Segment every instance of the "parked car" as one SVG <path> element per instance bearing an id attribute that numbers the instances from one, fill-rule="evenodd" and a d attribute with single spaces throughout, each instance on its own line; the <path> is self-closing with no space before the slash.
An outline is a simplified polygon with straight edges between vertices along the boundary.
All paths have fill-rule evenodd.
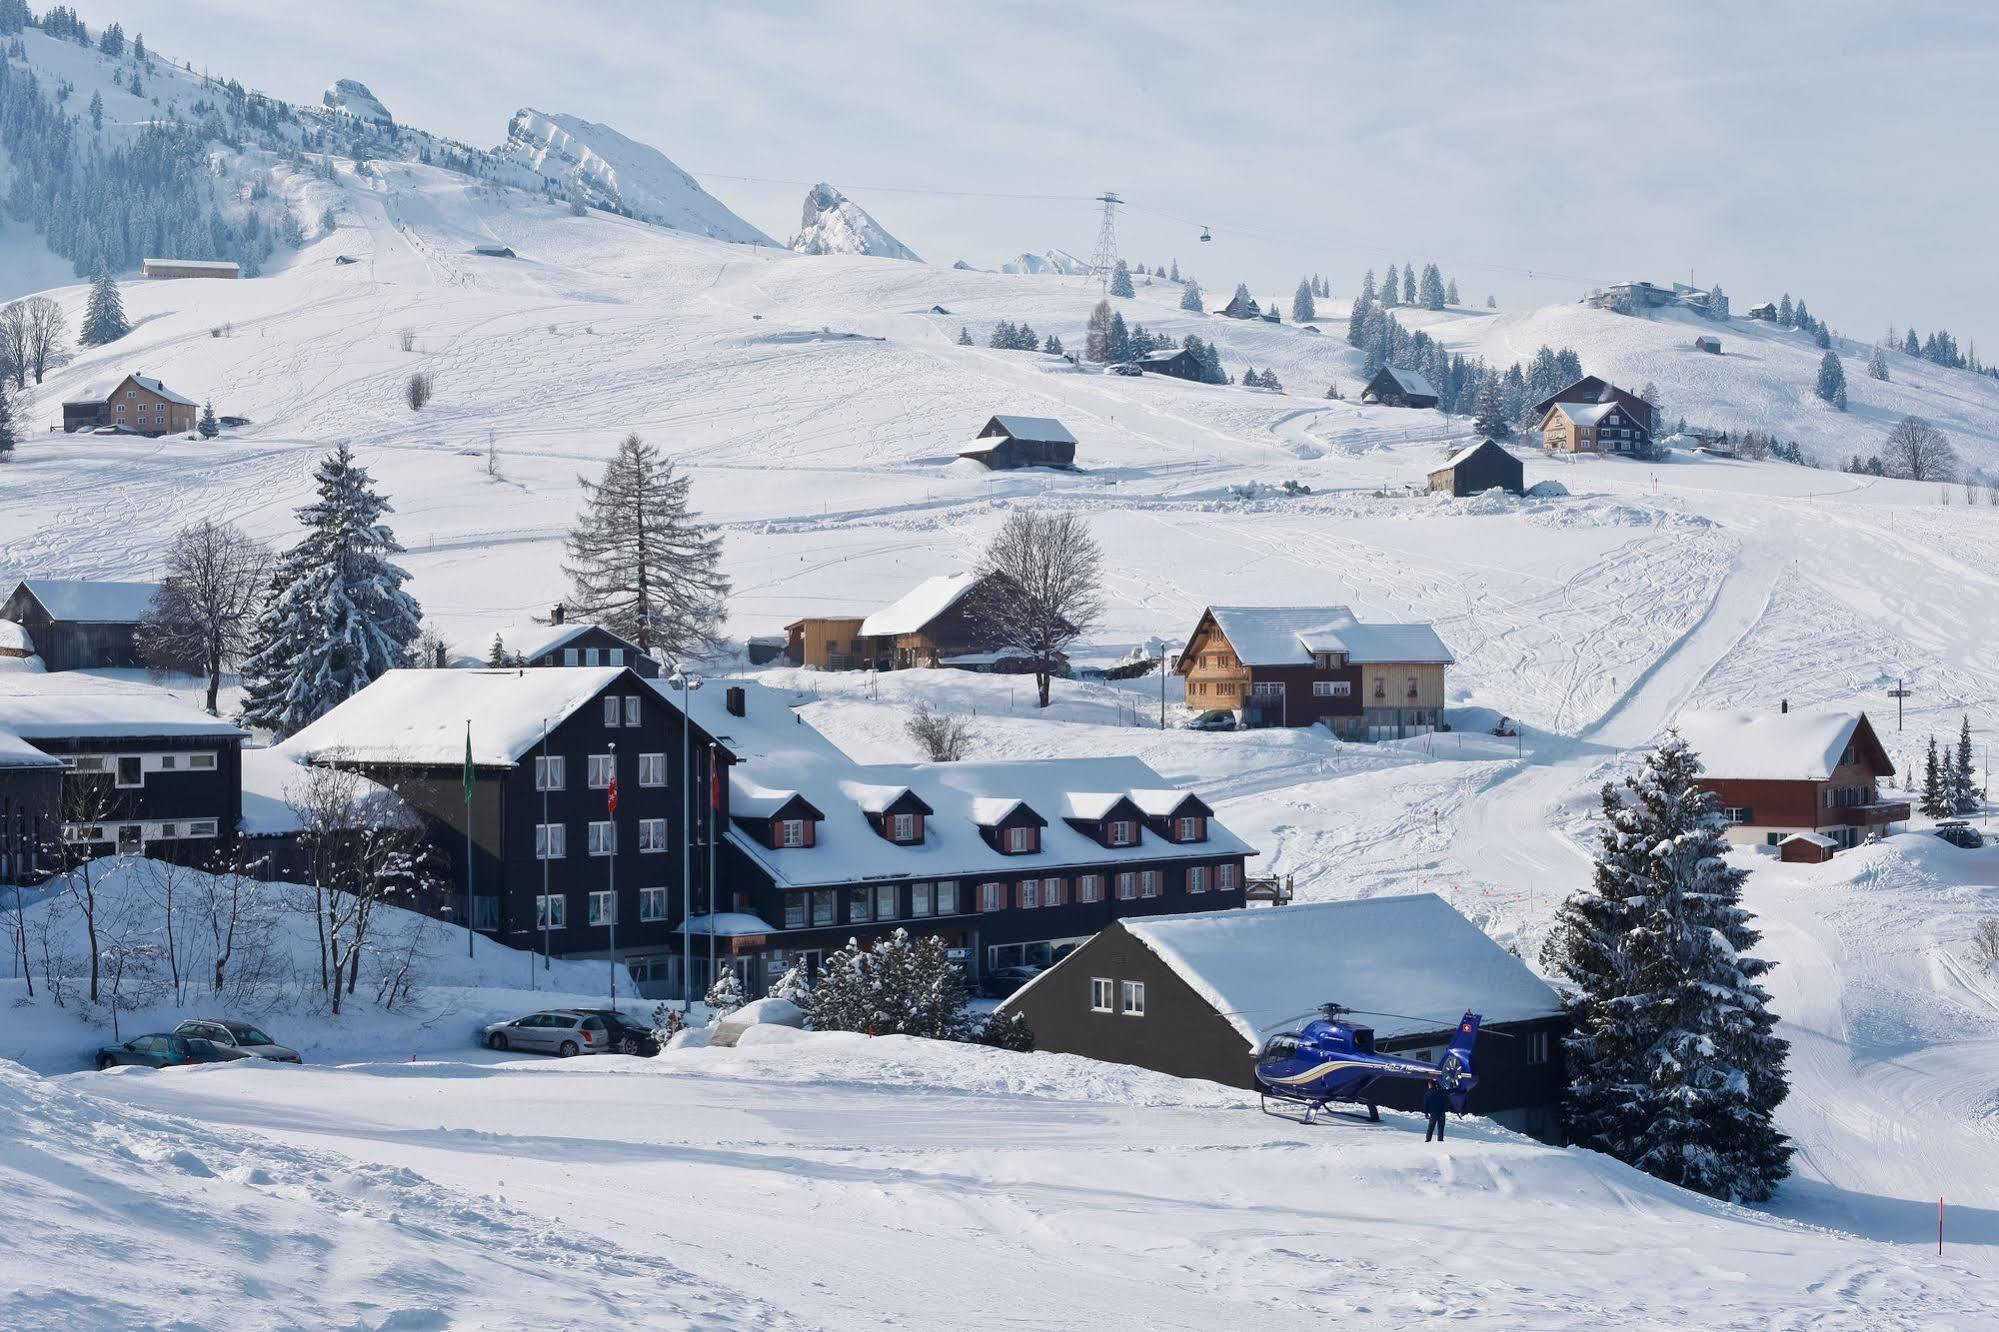
<path id="1" fill-rule="evenodd" d="M 981 984 L 981 993 L 987 998 L 1007 998 L 1041 973 L 1042 968 L 1030 965 L 1017 965 L 995 969 L 986 975 Z"/>
<path id="2" fill-rule="evenodd" d="M 587 1053 L 603 1053 L 609 1048 L 609 1035 L 603 1017 L 570 1010 L 553 1010 L 533 1014 L 511 1021 L 492 1024 L 482 1029 L 484 1045 L 498 1051 L 518 1050 L 547 1052 L 566 1057 Z"/>
<path id="3" fill-rule="evenodd" d="M 174 1028 L 174 1034 L 208 1040 L 219 1046 L 232 1047 L 247 1055 L 279 1062 L 302 1063 L 302 1056 L 295 1050 L 280 1044 L 252 1024 L 230 1019 L 198 1019 L 183 1021 Z"/>
<path id="4" fill-rule="evenodd" d="M 218 1045 L 208 1040 L 171 1033 L 140 1035 L 120 1045 L 108 1045 L 97 1050 L 95 1064 L 100 1071 L 122 1065 L 160 1068 L 183 1065 L 227 1062 L 253 1057 L 240 1050 Z"/>
<path id="5" fill-rule="evenodd" d="M 1109 365 L 1109 372 L 1115 375 L 1127 377 L 1141 377 L 1143 373 L 1142 367 L 1135 363 L 1123 362 Z"/>
<path id="6" fill-rule="evenodd" d="M 1226 710 L 1208 710 L 1199 714 L 1187 723 L 1188 728 L 1201 731 L 1234 731 L 1237 726 L 1234 712 Z"/>
<path id="7" fill-rule="evenodd" d="M 608 1038 L 608 1052 L 645 1057 L 655 1057 L 661 1050 L 650 1024 L 614 1009 L 577 1009 L 579 1013 L 604 1020 Z"/>
<path id="8" fill-rule="evenodd" d="M 1954 846 L 1965 849 L 1976 849 L 1985 845 L 1982 834 L 1967 822 L 1960 820 L 1947 820 L 1938 823 L 1933 830 L 1935 835 Z"/>

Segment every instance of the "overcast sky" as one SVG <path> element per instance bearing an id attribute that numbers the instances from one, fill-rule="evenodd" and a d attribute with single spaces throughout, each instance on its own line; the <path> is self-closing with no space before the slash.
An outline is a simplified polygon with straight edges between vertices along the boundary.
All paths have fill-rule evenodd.
<path id="1" fill-rule="evenodd" d="M 365 81 L 398 119 L 489 148 L 522 105 L 595 119 L 658 148 L 744 217 L 782 241 L 795 230 L 806 185 L 829 179 L 931 262 L 992 265 L 1021 250 L 1092 250 L 1098 217 L 1089 197 L 1112 188 L 1133 203 L 1119 224 L 1123 255 L 1150 264 L 1177 259 L 1207 286 L 1288 292 L 1303 271 L 1323 271 L 1346 296 L 1369 266 L 1436 258 L 1470 300 L 1546 304 L 1625 277 L 1722 283 L 1738 309 L 1788 289 L 1843 332 L 1870 338 L 1889 324 L 1948 327 L 1998 360 L 1999 6 L 1897 3 L 1455 4 L 1044 4 L 1031 2 L 517 3 L 512 0 L 75 0 L 93 28 L 115 17 L 159 50 L 291 101 L 313 101 L 338 76 Z"/>

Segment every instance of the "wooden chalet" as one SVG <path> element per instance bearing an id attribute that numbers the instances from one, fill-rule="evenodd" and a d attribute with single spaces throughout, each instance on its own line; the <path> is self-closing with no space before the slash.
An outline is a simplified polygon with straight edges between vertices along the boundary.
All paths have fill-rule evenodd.
<path id="1" fill-rule="evenodd" d="M 136 641 L 137 631 L 161 585 L 148 583 L 32 578 L 20 582 L 0 605 L 0 620 L 18 624 L 48 672 L 86 669 L 143 667 Z M 18 635 L 9 634 L 9 641 L 18 641 Z"/>
<path id="2" fill-rule="evenodd" d="M 1554 394 L 1536 403 L 1533 410 L 1542 418 L 1554 406 L 1561 403 L 1582 405 L 1615 402 L 1621 405 L 1649 432 L 1655 428 L 1653 405 L 1635 393 L 1622 389 L 1596 375 L 1587 375 Z"/>
<path id="3" fill-rule="evenodd" d="M 1466 1008 L 1484 1019 L 1474 1058 L 1481 1079 L 1469 1110 L 1546 1142 L 1561 1142 L 1559 1107 L 1565 1088 L 1562 1037 L 1567 1028 L 1560 999 L 1548 985 L 1433 893 L 1194 915 L 1141 916 L 1113 922 L 1004 1001 L 1001 1010 L 1020 1014 L 1034 1035 L 1036 1050 L 1071 1054 L 1254 1090 L 1253 1059 L 1271 1036 L 1299 1027 L 1319 1005 L 1335 999 L 1374 1019 L 1373 1048 L 1427 1063 L 1436 1062 Z M 1410 1081 L 1381 1084 L 1380 1106 L 1418 1111 L 1424 1085 Z"/>
<path id="4" fill-rule="evenodd" d="M 0 721 L 0 886 L 31 886 L 42 881 L 58 865 L 55 853 L 60 835 L 63 784 L 66 770 L 61 759 L 12 733 Z"/>
<path id="5" fill-rule="evenodd" d="M 1521 460 L 1491 438 L 1485 438 L 1453 455 L 1444 465 L 1428 473 L 1429 491 L 1463 497 L 1498 488 L 1517 495 L 1524 493 L 1524 472 Z"/>
<path id="6" fill-rule="evenodd" d="M 110 426 L 129 433 L 153 437 L 195 430 L 201 405 L 152 378 L 132 373 L 108 389 L 92 388 L 62 403 L 63 429 L 67 433 Z"/>
<path id="7" fill-rule="evenodd" d="M 892 604 L 867 616 L 859 626 L 857 638 L 868 641 L 876 664 L 893 669 L 953 665 L 975 666 L 1005 647 L 984 616 L 980 593 L 987 580 L 977 573 L 931 576 Z"/>
<path id="8" fill-rule="evenodd" d="M 1711 335 L 1699 335 L 1694 340 L 1693 344 L 1696 349 L 1706 353 L 1718 355 L 1722 354 L 1722 343 L 1719 337 Z"/>
<path id="9" fill-rule="evenodd" d="M 593 622 L 569 620 L 565 607 L 559 604 L 552 607 L 548 622 L 536 622 L 500 630 L 496 636 L 506 660 L 497 664 L 533 667 L 628 667 L 646 679 L 660 675 L 661 664 L 635 642 Z"/>
<path id="10" fill-rule="evenodd" d="M 1363 388 L 1361 398 L 1362 402 L 1401 408 L 1436 408 L 1440 398 L 1425 376 L 1413 370 L 1384 366 Z"/>
<path id="11" fill-rule="evenodd" d="M 1254 320 L 1263 318 L 1261 307 L 1245 290 L 1238 290 L 1227 303 L 1217 308 L 1214 313 L 1221 316 L 1243 320 Z"/>
<path id="12" fill-rule="evenodd" d="M 1774 323 L 1778 320 L 1778 309 L 1775 303 L 1766 302 L 1751 307 L 1746 311 L 1746 315 L 1749 319 Z"/>
<path id="13" fill-rule="evenodd" d="M 1443 725 L 1446 671 L 1455 659 L 1429 624 L 1362 624 L 1347 607 L 1210 606 L 1204 610 L 1174 668 L 1185 678 L 1185 702 L 1190 709 L 1236 711 L 1247 727 L 1325 725 L 1343 739 L 1367 741 L 1427 733 Z"/>
<path id="14" fill-rule="evenodd" d="M 974 460 L 993 470 L 1007 470 L 1028 467 L 1074 467 L 1077 439 L 1060 421 L 1048 418 L 996 414 L 980 431 L 973 444 L 959 453 L 960 457 Z"/>
<path id="15" fill-rule="evenodd" d="M 1139 358 L 1137 363 L 1145 373 L 1159 374 L 1199 383 L 1202 373 L 1201 361 L 1185 348 L 1174 349 L 1161 349 L 1149 352 Z"/>
<path id="16" fill-rule="evenodd" d="M 872 642 L 860 632 L 866 616 L 827 616 L 801 618 L 786 626 L 787 639 L 782 655 L 789 664 L 822 670 L 837 671 L 867 668 L 876 664 Z"/>
<path id="17" fill-rule="evenodd" d="M 1650 449 L 1651 433 L 1624 407 L 1616 401 L 1592 404 L 1555 403 L 1545 414 L 1540 428 L 1545 451 L 1576 454 L 1642 454 Z"/>
<path id="18" fill-rule="evenodd" d="M 1731 842 L 1780 848 L 1796 833 L 1828 838 L 1837 848 L 1846 849 L 1911 817 L 1907 801 L 1883 799 L 1882 787 L 1896 772 L 1864 712 L 1793 713 L 1782 707 L 1776 712 L 1716 711 L 1682 715 L 1675 728 L 1700 757 L 1705 771 L 1700 784 L 1713 795 L 1728 823 Z M 1802 847 L 1786 859 L 1806 855 Z"/>

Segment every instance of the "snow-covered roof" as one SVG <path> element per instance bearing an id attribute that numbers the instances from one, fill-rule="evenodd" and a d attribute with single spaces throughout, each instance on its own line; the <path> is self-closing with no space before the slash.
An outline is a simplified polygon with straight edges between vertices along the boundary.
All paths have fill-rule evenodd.
<path id="1" fill-rule="evenodd" d="M 46 753 L 11 731 L 0 729 L 0 769 L 47 768 L 58 768 L 62 766 L 60 759 Z"/>
<path id="2" fill-rule="evenodd" d="M 1378 1039 L 1451 1029 L 1465 1010 L 1475 1011 L 1490 1025 L 1559 1015 L 1560 999 L 1549 985 L 1434 893 L 1123 920 L 1122 926 L 1156 954 L 1254 1046 L 1271 1033 L 1303 1024 L 1321 1003 L 1336 1002 L 1352 1008 L 1356 1022 L 1372 1026 Z"/>
<path id="3" fill-rule="evenodd" d="M 410 669 L 389 671 L 291 738 L 285 747 L 307 762 L 336 758 L 356 762 L 456 767 L 464 762 L 468 720 L 475 766 L 512 766 L 540 740 L 544 720 L 551 729 L 627 673 L 623 667 L 583 667 L 559 669 Z"/>
<path id="4" fill-rule="evenodd" d="M 192 400 L 169 389 L 158 379 L 135 374 L 130 376 L 131 380 L 138 385 L 173 403 L 192 407 L 200 405 Z"/>
<path id="5" fill-rule="evenodd" d="M 1424 375 L 1414 370 L 1384 365 L 1383 370 L 1400 386 L 1405 393 L 1416 395 L 1437 396 L 1436 391 Z"/>
<path id="6" fill-rule="evenodd" d="M 245 732 L 184 702 L 164 690 L 136 681 L 111 679 L 75 671 L 51 673 L 9 671 L 0 674 L 0 724 L 20 739 L 33 741 L 78 738 L 172 738 L 195 737 L 242 738 Z"/>
<path id="7" fill-rule="evenodd" d="M 1700 759 L 1708 777 L 1725 780 L 1825 780 L 1833 774 L 1864 717 L 1858 712 L 1798 712 L 1729 710 L 1684 713 L 1674 726 Z"/>
<path id="8" fill-rule="evenodd" d="M 1617 409 L 1621 405 L 1614 401 L 1587 404 L 1567 403 L 1554 403 L 1550 410 L 1564 415 L 1577 426 L 1594 426 L 1605 416 Z"/>
<path id="9" fill-rule="evenodd" d="M 1428 624 L 1363 624 L 1344 606 L 1298 607 L 1212 606 L 1207 607 L 1240 661 L 1249 666 L 1297 664 L 1314 652 L 1343 652 L 1352 663 L 1417 663 L 1450 664 L 1456 659 Z"/>
<path id="10" fill-rule="evenodd" d="M 780 933 L 778 929 L 754 914 L 742 912 L 724 912 L 713 915 L 696 915 L 688 918 L 685 932 L 700 935 L 712 934 L 720 938 L 756 936 Z"/>
<path id="11" fill-rule="evenodd" d="M 722 743 L 737 760 L 729 772 L 731 814 L 743 818 L 764 817 L 777 797 L 799 796 L 822 813 L 812 847 L 773 850 L 732 822 L 726 836 L 781 887 L 812 887 L 876 881 L 957 879 L 969 887 L 989 875 L 1064 871 L 1119 862 L 1207 861 L 1256 853 L 1245 842 L 1212 820 L 1204 843 L 1174 844 L 1143 831 L 1133 847 L 1108 848 L 1062 821 L 1063 798 L 1069 792 L 1159 792 L 1169 785 L 1144 762 L 1130 757 L 898 764 L 859 764 L 794 714 L 787 694 L 745 681 L 743 716 L 728 713 L 724 688 L 714 681 L 688 699 L 694 724 Z M 876 831 L 862 802 L 877 804 L 885 791 L 905 788 L 931 809 L 922 843 L 893 844 Z M 1012 855 L 996 851 L 981 832 L 1023 803 L 1045 819 L 1038 852 Z M 645 681 L 670 707 L 679 708 L 682 696 L 658 679 Z"/>
<path id="12" fill-rule="evenodd" d="M 1513 456 L 1498 442 L 1485 437 L 1456 452 L 1436 470 L 1448 470 L 1460 465 L 1488 446 Z"/>
<path id="13" fill-rule="evenodd" d="M 163 267 L 193 269 L 223 272 L 233 272 L 238 270 L 240 266 L 236 261 L 209 261 L 172 258 L 148 257 L 142 259 L 142 267 Z"/>
<path id="14" fill-rule="evenodd" d="M 151 583 L 29 578 L 22 583 L 55 620 L 84 623 L 137 623 L 144 618 L 152 598 L 161 585 Z"/>
<path id="15" fill-rule="evenodd" d="M 862 623 L 860 633 L 864 636 L 889 636 L 916 633 L 954 606 L 977 586 L 980 576 L 974 572 L 929 577 L 890 605 L 869 615 Z"/>
<path id="16" fill-rule="evenodd" d="M 1837 840 L 1817 832 L 1802 831 L 1793 833 L 1781 839 L 1780 845 L 1795 841 L 1801 841 L 1820 848 L 1830 848 L 1838 846 Z"/>
<path id="17" fill-rule="evenodd" d="M 242 812 L 240 830 L 245 836 L 281 836 L 301 831 L 301 819 L 293 804 L 304 792 L 310 773 L 290 745 L 271 747 L 247 747 L 242 750 Z M 375 826 L 419 826 L 418 818 L 392 790 L 357 774 L 344 774 L 344 778 L 355 783 L 354 802 L 358 813 Z"/>
<path id="18" fill-rule="evenodd" d="M 1185 348 L 1163 348 L 1146 352 L 1138 359 L 1143 363 L 1156 363 L 1169 361 L 1183 355 L 1189 354 Z"/>
<path id="19" fill-rule="evenodd" d="M 512 656 L 531 661 L 557 649 L 586 632 L 599 630 L 625 642 L 634 655 L 641 655 L 638 645 L 593 621 L 566 621 L 561 624 L 529 621 L 499 628 L 497 632 L 506 651 Z M 485 648 L 490 648 L 491 639 L 489 635 L 484 641 Z"/>
<path id="20" fill-rule="evenodd" d="M 1189 799 L 1198 799 L 1194 792 L 1182 789 L 1162 788 L 1137 788 L 1126 793 L 1146 817 L 1162 818 L 1173 816 Z"/>
<path id="21" fill-rule="evenodd" d="M 1062 798 L 1061 812 L 1064 817 L 1096 821 L 1103 819 L 1118 802 L 1127 798 L 1127 793 L 1116 791 L 1103 792 L 1091 791 L 1067 792 Z"/>
<path id="22" fill-rule="evenodd" d="M 1076 437 L 1060 422 L 1053 418 L 1012 415 L 997 415 L 992 418 L 1010 438 L 1039 442 L 1078 443 Z"/>
<path id="23" fill-rule="evenodd" d="M 898 801 L 911 793 L 907 785 L 869 783 L 860 781 L 842 781 L 839 785 L 843 794 L 865 813 L 878 816 L 883 814 Z"/>

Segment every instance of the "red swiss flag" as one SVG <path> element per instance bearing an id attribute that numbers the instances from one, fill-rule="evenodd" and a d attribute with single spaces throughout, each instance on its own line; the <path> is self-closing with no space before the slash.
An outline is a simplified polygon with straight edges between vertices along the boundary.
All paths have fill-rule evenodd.
<path id="1" fill-rule="evenodd" d="M 615 773 L 612 773 L 607 789 L 607 809 L 609 813 L 615 814 L 618 806 L 618 785 Z"/>

